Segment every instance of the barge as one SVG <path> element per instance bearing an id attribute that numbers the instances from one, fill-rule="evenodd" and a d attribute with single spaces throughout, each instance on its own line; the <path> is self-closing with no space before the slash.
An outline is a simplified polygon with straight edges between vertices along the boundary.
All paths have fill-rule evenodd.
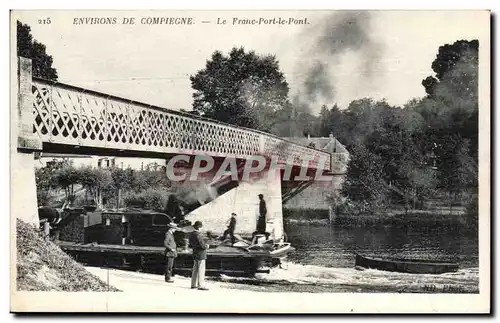
<path id="1" fill-rule="evenodd" d="M 162 213 L 136 209 L 124 209 L 111 211 L 93 212 L 81 216 L 86 218 L 84 228 L 83 238 L 76 241 L 60 240 L 54 241 L 58 246 L 77 261 L 88 266 L 96 266 L 139 271 L 159 274 L 163 274 L 165 269 L 165 261 L 163 241 L 168 224 L 174 221 L 167 215 Z M 207 233 L 205 237 L 211 248 L 207 252 L 206 275 L 252 276 L 258 273 L 269 273 L 271 268 L 279 267 L 288 254 L 294 250 L 290 243 L 266 240 L 265 235 L 255 235 L 251 241 L 239 237 L 238 241 L 233 244 L 229 241 L 220 241 L 217 237 Z M 185 223 L 174 234 L 178 249 L 178 255 L 174 264 L 174 274 L 190 275 L 193 266 L 192 251 L 188 246 L 187 237 L 193 229 L 190 223 Z M 61 239 L 66 235 L 61 234 Z"/>

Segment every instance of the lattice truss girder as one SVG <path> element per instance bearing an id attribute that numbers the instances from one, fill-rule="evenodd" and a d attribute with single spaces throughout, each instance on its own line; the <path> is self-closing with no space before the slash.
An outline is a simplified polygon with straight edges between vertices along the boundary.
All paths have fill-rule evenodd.
<path id="1" fill-rule="evenodd" d="M 312 149 L 260 132 L 219 123 L 214 121 L 176 114 L 162 109 L 93 92 L 89 92 L 72 86 L 53 84 L 40 80 L 33 80 L 33 92 L 34 98 L 33 113 L 34 119 L 33 130 L 43 141 L 53 143 L 125 150 L 133 150 L 163 153 L 175 153 L 202 154 L 220 157 L 248 158 L 257 155 L 267 156 L 278 155 L 281 163 L 287 163 L 292 159 L 294 165 L 302 165 L 302 159 L 306 156 L 313 156 L 314 160 L 309 167 L 316 167 L 320 157 L 325 161 L 321 168 L 330 169 L 330 154 Z"/>

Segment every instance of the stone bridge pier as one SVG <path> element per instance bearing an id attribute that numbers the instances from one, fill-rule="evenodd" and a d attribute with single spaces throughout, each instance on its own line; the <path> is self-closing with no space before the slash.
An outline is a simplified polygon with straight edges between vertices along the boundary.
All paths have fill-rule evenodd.
<path id="1" fill-rule="evenodd" d="M 32 77 L 32 64 L 31 60 L 23 58 L 18 58 L 17 67 L 18 70 L 16 78 L 11 84 L 17 84 L 17 88 L 13 89 L 11 105 L 11 111 L 10 115 L 11 123 L 10 163 L 11 161 L 10 188 L 11 215 L 15 218 L 21 219 L 28 223 L 39 225 L 38 208 L 35 175 L 35 154 L 42 149 L 42 142 L 33 133 L 32 123 L 33 115 L 33 97 L 31 85 Z"/>
<path id="2" fill-rule="evenodd" d="M 238 174 L 230 175 L 220 178 L 216 177 L 217 167 L 202 179 L 188 184 L 198 190 L 188 199 L 192 200 L 197 198 L 202 205 L 185 215 L 185 219 L 193 223 L 198 220 L 203 222 L 204 230 L 212 232 L 217 235 L 221 235 L 227 227 L 227 222 L 233 212 L 237 214 L 237 222 L 235 234 L 248 238 L 255 231 L 259 214 L 259 200 L 258 195 L 262 194 L 265 202 L 267 211 L 266 218 L 266 231 L 270 233 L 272 238 L 281 239 L 283 235 L 282 188 L 282 172 L 278 169 L 271 170 L 265 169 L 242 181 L 244 166 L 240 166 Z M 190 174 L 191 169 L 186 168 L 185 173 Z"/>

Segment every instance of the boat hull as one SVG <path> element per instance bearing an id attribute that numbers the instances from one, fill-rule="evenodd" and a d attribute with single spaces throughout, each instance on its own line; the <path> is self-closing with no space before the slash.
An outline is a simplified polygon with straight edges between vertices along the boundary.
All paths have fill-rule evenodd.
<path id="1" fill-rule="evenodd" d="M 440 274 L 450 272 L 456 272 L 459 268 L 458 264 L 453 263 L 435 262 L 428 262 L 413 260 L 394 260 L 373 258 L 356 255 L 355 266 L 364 268 L 381 270 L 385 271 L 418 274 Z"/>
<path id="2" fill-rule="evenodd" d="M 159 274 L 164 274 L 166 261 L 163 247 L 148 247 L 121 245 L 89 244 L 81 244 L 65 242 L 59 242 L 60 248 L 79 262 L 89 266 L 95 266 L 124 269 Z M 237 248 L 225 247 L 218 247 L 207 251 L 206 272 L 207 276 L 224 274 L 230 276 L 252 276 L 258 273 L 269 273 L 270 269 L 279 265 L 293 247 L 273 255 L 268 252 L 256 251 L 244 251 Z M 174 274 L 190 275 L 193 267 L 193 259 L 192 254 L 189 250 L 179 251 L 174 263 Z"/>

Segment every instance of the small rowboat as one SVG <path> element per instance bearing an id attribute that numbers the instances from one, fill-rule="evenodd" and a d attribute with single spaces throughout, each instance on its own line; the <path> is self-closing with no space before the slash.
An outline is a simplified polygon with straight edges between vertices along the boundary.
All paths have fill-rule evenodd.
<path id="1" fill-rule="evenodd" d="M 439 274 L 449 272 L 456 272 L 459 268 L 458 264 L 454 263 L 434 261 L 430 261 L 409 259 L 388 259 L 372 258 L 366 257 L 356 254 L 355 267 L 360 267 L 395 272 L 419 274 Z"/>

